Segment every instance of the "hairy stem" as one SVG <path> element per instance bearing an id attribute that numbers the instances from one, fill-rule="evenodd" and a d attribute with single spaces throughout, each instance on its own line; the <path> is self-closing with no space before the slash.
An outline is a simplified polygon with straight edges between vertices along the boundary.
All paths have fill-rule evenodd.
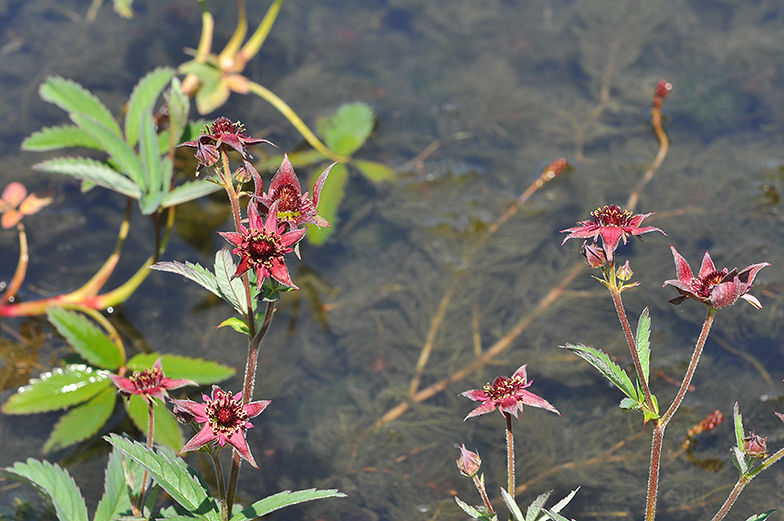
<path id="1" fill-rule="evenodd" d="M 515 471 L 514 448 L 514 440 L 512 428 L 512 419 L 511 414 L 504 412 L 504 416 L 506 420 L 506 433 L 507 455 L 508 488 L 508 491 L 513 500 L 515 497 Z M 514 521 L 511 511 L 509 514 L 509 521 Z"/>

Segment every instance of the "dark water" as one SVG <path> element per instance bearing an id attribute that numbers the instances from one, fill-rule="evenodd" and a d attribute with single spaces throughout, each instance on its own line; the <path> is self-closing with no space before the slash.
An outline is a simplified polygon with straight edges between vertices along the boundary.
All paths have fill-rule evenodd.
<path id="1" fill-rule="evenodd" d="M 578 485 L 583 487 L 566 513 L 575 519 L 642 518 L 650 441 L 638 417 L 618 410 L 619 395 L 584 363 L 556 347 L 568 341 L 592 343 L 628 365 L 629 357 L 609 297 L 584 269 L 555 302 L 514 334 L 546 294 L 566 277 L 579 258 L 576 240 L 562 247 L 559 233 L 602 204 L 624 204 L 659 148 L 648 121 L 653 89 L 661 77 L 675 85 L 664 105 L 665 127 L 673 144 L 662 166 L 642 192 L 637 211 L 658 213 L 645 222 L 665 230 L 619 249 L 620 258 L 630 258 L 640 287 L 624 294 L 632 321 L 646 305 L 652 314 L 652 387 L 662 404 L 673 396 L 689 355 L 703 318 L 703 307 L 691 301 L 674 308 L 660 282 L 675 276 L 668 245 L 673 243 L 695 268 L 707 248 L 720 268 L 768 261 L 753 291 L 765 308 L 759 312 L 744 303 L 720 312 L 690 393 L 667 433 L 659 519 L 692 519 L 713 516 L 737 478 L 727 453 L 734 439 L 729 421 L 699 439 L 693 457 L 724 461 L 721 471 L 708 471 L 677 453 L 686 430 L 718 407 L 728 418 L 739 400 L 747 428 L 766 436 L 772 451 L 784 445 L 784 427 L 771 412 L 784 409 L 781 287 L 784 99 L 784 9 L 776 2 L 691 1 L 405 0 L 298 2 L 287 0 L 265 46 L 245 72 L 286 100 L 310 124 L 346 101 L 365 101 L 378 112 L 377 130 L 357 156 L 399 169 L 398 181 L 378 186 L 353 173 L 332 239 L 322 248 L 303 246 L 303 262 L 291 261 L 293 277 L 304 291 L 284 300 L 264 347 L 255 399 L 273 400 L 248 437 L 262 472 L 243 467 L 241 495 L 247 501 L 285 489 L 337 487 L 350 496 L 279 514 L 276 519 L 408 520 L 463 519 L 452 498 L 453 490 L 471 504 L 479 498 L 453 465 L 460 441 L 479 450 L 490 491 L 505 483 L 502 417 L 496 414 L 461 422 L 473 405 L 457 395 L 527 363 L 534 391 L 558 407 L 562 417 L 529 408 L 516 423 L 518 483 L 531 483 L 519 497 L 522 506 L 550 488 L 559 499 Z M 69 180 L 30 170 L 44 155 L 17 151 L 22 138 L 40 127 L 64 122 L 64 113 L 40 101 L 35 89 L 50 74 L 82 82 L 118 114 L 136 80 L 157 65 L 175 66 L 187 59 L 182 48 L 196 46 L 200 27 L 197 3 L 183 0 L 138 1 L 136 19 L 125 22 L 103 5 L 93 23 L 85 24 L 86 2 L 6 1 L 0 3 L 1 150 L 0 187 L 15 179 L 56 198 L 55 204 L 28 220 L 33 264 L 21 296 L 30 299 L 80 286 L 111 251 L 124 207 L 124 199 L 97 188 L 83 197 Z M 174 276 L 157 273 L 114 315 L 155 350 L 215 359 L 242 368 L 246 350 L 237 334 L 213 328 L 231 312 L 227 306 L 204 306 L 204 292 Z M 376 421 L 406 398 L 414 367 L 431 331 L 433 351 L 419 384 L 421 390 L 470 364 L 477 342 L 484 350 L 512 334 L 511 347 L 485 366 L 375 430 Z M 0 418 L 0 465 L 43 454 L 40 450 L 58 414 Z M 298 135 L 280 115 L 258 98 L 234 96 L 221 112 L 290 151 L 301 145 Z M 732 520 L 784 505 L 784 471 L 776 466 L 753 481 L 731 512 Z M 47 456 L 68 465 L 93 509 L 100 494 L 102 470 L 79 455 L 101 453 L 100 442 Z M 558 157 L 566 157 L 574 169 L 545 186 L 487 241 L 484 230 Z M 183 226 L 164 257 L 208 263 L 221 242 L 216 235 L 189 236 Z M 151 227 L 138 213 L 114 285 L 131 275 L 149 254 Z M 31 375 L 48 369 L 66 354 L 60 339 L 49 339 L 32 359 Z M 225 43 L 234 27 L 235 3 L 214 1 L 217 41 Z M 16 236 L 0 233 L 0 273 L 7 280 L 16 265 Z M 224 231 L 219 198 L 183 210 Z M 43 321 L 3 321 L 4 337 L 23 327 L 49 328 Z M 6 508 L 17 494 L 35 495 L 26 488 L 6 488 L 2 500 Z M 251 21 L 262 19 L 267 2 L 248 4 Z M 432 327 L 447 294 L 443 323 Z"/>

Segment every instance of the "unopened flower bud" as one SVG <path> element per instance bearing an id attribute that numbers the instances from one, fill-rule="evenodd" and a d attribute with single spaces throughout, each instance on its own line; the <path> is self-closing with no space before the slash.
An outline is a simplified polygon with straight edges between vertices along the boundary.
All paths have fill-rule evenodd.
<path id="1" fill-rule="evenodd" d="M 468 477 L 473 477 L 479 470 L 481 463 L 480 457 L 475 453 L 467 449 L 463 443 L 460 448 L 461 454 L 456 463 L 461 474 Z"/>
<path id="2" fill-rule="evenodd" d="M 585 262 L 592 268 L 599 268 L 605 265 L 607 261 L 605 251 L 594 243 L 589 244 L 585 241 L 581 248 L 581 253 L 585 258 Z"/>
<path id="3" fill-rule="evenodd" d="M 617 270 L 616 274 L 617 278 L 623 282 L 630 280 L 633 275 L 633 272 L 630 267 L 628 259 L 627 259 L 626 263 Z"/>
<path id="4" fill-rule="evenodd" d="M 246 160 L 243 160 L 242 165 L 235 171 L 234 176 L 237 181 L 241 183 L 245 183 L 249 181 L 254 177 L 259 176 L 252 164 Z"/>
<path id="5" fill-rule="evenodd" d="M 767 437 L 761 437 L 751 430 L 748 437 L 744 438 L 743 443 L 743 452 L 748 456 L 758 459 L 762 459 L 767 457 L 766 450 L 766 445 Z"/>

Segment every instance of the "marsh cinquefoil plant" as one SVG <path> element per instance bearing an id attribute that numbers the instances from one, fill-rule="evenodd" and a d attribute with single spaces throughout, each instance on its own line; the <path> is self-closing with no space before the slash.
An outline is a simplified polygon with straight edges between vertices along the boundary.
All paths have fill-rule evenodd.
<path id="1" fill-rule="evenodd" d="M 328 223 L 315 219 L 316 205 L 300 193 L 297 179 L 296 194 L 308 213 L 306 221 L 291 220 L 291 214 L 278 212 L 284 199 L 263 193 L 261 176 L 249 162 L 245 145 L 258 142 L 242 134 L 242 127 L 223 118 L 218 121 L 219 136 L 214 123 L 204 136 L 187 144 L 196 147 L 200 168 L 215 171 L 212 181 L 227 192 L 234 218 L 235 231 L 222 233 L 241 260 L 236 266 L 227 248 L 217 253 L 214 272 L 193 263 L 158 262 L 151 268 L 183 275 L 229 302 L 239 315 L 222 322 L 248 337 L 248 354 L 243 388 L 239 392 L 226 391 L 214 385 L 211 395 L 202 395 L 203 403 L 186 400 L 171 400 L 174 415 L 179 421 L 196 425 L 196 435 L 176 453 L 168 447 L 153 444 L 156 422 L 154 407 L 159 400 L 168 399 L 168 390 L 196 383 L 184 378 L 171 379 L 164 374 L 162 361 L 158 360 L 150 367 L 129 375 L 106 375 L 122 394 L 134 396 L 145 402 L 148 408 L 147 444 L 143 444 L 115 434 L 104 437 L 114 448 L 106 474 L 106 491 L 95 514 L 95 521 L 108 521 L 131 514 L 136 518 L 183 519 L 183 515 L 207 521 L 247 521 L 294 503 L 344 495 L 335 490 L 285 491 L 260 500 L 243 509 L 233 508 L 242 459 L 257 468 L 245 432 L 254 425 L 249 420 L 261 414 L 270 404 L 270 400 L 251 401 L 255 384 L 259 346 L 270 326 L 276 302 L 282 292 L 296 290 L 285 263 L 285 257 L 304 236 L 307 226 L 312 222 Z M 70 475 L 57 465 L 30 459 L 3 470 L 3 475 L 30 482 L 51 499 L 60 521 L 87 521 L 87 511 L 81 494 Z M 218 490 L 215 496 L 194 470 L 189 468 L 179 455 L 196 450 L 207 452 L 213 461 Z M 224 473 L 219 453 L 228 444 L 233 450 L 230 473 Z M 237 172 L 254 180 L 256 189 L 252 193 L 242 192 L 242 183 L 236 179 Z M 159 508 L 155 500 L 161 489 L 179 505 Z M 232 174 L 228 151 L 240 152 L 242 166 Z M 284 161 L 282 178 L 293 184 L 296 177 L 290 164 Z M 241 200 L 247 201 L 248 227 L 243 224 Z M 327 177 L 326 171 L 318 180 L 317 194 Z"/>
<path id="2" fill-rule="evenodd" d="M 674 286 L 681 295 L 669 301 L 677 305 L 690 298 L 702 302 L 708 308 L 706 317 L 678 392 L 668 408 L 662 411 L 648 384 L 651 351 L 650 342 L 650 317 L 647 307 L 642 311 L 635 334 L 629 323 L 622 299 L 622 292 L 637 286 L 638 282 L 630 282 L 633 274 L 628 260 L 621 266 L 614 254 L 621 239 L 655 231 L 663 232 L 657 228 L 640 226 L 643 220 L 653 213 L 636 215 L 613 204 L 592 212 L 592 220 L 579 222 L 577 226 L 562 231 L 569 234 L 563 241 L 574 238 L 592 239 L 583 243 L 581 250 L 587 264 L 600 272 L 595 278 L 609 290 L 632 358 L 635 373 L 632 378 L 601 350 L 584 344 L 567 344 L 563 347 L 589 362 L 625 394 L 619 406 L 626 410 L 642 412 L 645 423 L 652 422 L 653 428 L 645 520 L 652 521 L 655 517 L 660 467 L 665 429 L 682 403 L 691 383 L 717 311 L 731 306 L 742 298 L 758 309 L 762 306 L 756 298 L 748 293 L 758 272 L 769 264 L 765 262 L 751 265 L 741 270 L 716 269 L 709 254 L 705 253 L 699 273 L 695 276 L 684 258 L 671 246 L 678 279 L 667 280 L 663 284 Z M 767 457 L 765 439 L 751 433 L 746 436 L 736 402 L 734 414 L 736 446 L 732 448 L 731 457 L 740 474 L 737 484 L 712 520 L 718 521 L 725 516 L 740 492 L 754 477 L 784 456 L 784 448 Z M 772 510 L 749 518 L 758 521 L 768 516 Z"/>

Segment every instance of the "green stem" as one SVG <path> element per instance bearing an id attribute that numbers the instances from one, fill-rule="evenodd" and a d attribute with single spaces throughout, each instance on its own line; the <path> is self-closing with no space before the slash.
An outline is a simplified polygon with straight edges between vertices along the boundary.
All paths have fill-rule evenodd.
<path id="1" fill-rule="evenodd" d="M 226 490 L 222 468 L 219 456 L 219 452 L 210 452 L 215 470 L 216 478 L 218 489 L 221 508 L 221 520 L 226 521 L 230 518 L 229 513 L 230 511 L 227 502 Z"/>
<path id="2" fill-rule="evenodd" d="M 347 163 L 352 160 L 348 157 L 337 154 L 324 145 L 290 107 L 285 102 L 272 92 L 261 85 L 252 81 L 248 81 L 248 90 L 262 98 L 268 102 L 290 121 L 293 125 L 313 148 L 332 160 Z"/>
<path id="3" fill-rule="evenodd" d="M 243 66 L 254 56 L 256 55 L 266 39 L 274 23 L 279 12 L 282 0 L 275 0 L 268 10 L 265 16 L 253 34 L 238 53 L 235 61 Z"/>
<path id="4" fill-rule="evenodd" d="M 152 450 L 154 431 L 154 424 L 153 403 L 150 398 L 148 401 L 148 423 L 147 444 L 147 448 Z M 145 498 L 147 491 L 148 471 L 145 469 L 139 495 L 137 502 L 137 509 L 143 514 Z"/>

